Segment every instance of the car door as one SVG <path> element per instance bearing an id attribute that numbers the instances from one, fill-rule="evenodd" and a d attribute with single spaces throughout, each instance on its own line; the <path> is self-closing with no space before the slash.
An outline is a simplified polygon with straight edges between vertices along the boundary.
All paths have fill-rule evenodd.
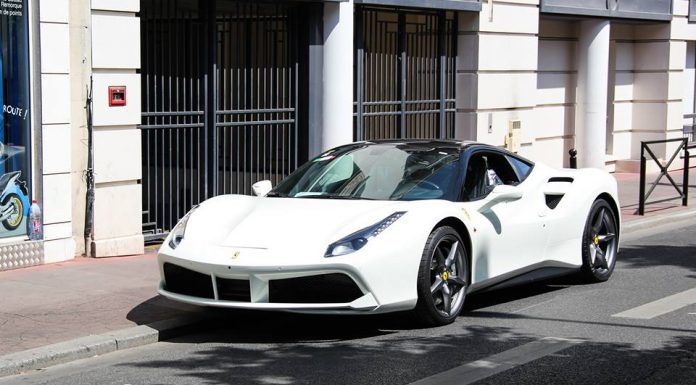
<path id="1" fill-rule="evenodd" d="M 543 179 L 534 174 L 532 164 L 511 154 L 492 150 L 474 151 L 467 160 L 462 199 L 462 206 L 471 218 L 475 229 L 472 236 L 475 245 L 472 257 L 472 279 L 474 284 L 490 279 L 520 272 L 544 260 L 544 252 L 548 236 L 548 229 L 541 214 L 544 200 L 542 189 Z"/>

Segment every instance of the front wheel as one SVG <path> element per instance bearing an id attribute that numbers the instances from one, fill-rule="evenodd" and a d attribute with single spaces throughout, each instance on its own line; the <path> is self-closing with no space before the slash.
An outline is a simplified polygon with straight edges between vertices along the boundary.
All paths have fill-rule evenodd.
<path id="1" fill-rule="evenodd" d="M 19 196 L 15 193 L 11 193 L 4 198 L 1 203 L 3 208 L 9 206 L 12 210 L 12 214 L 4 220 L 2 222 L 3 226 L 10 231 L 17 229 L 21 223 L 23 218 L 24 207 L 22 202 Z"/>
<path id="2" fill-rule="evenodd" d="M 581 274 L 585 281 L 590 282 L 602 282 L 608 280 L 612 274 L 615 266 L 618 246 L 618 226 L 616 217 L 608 202 L 603 199 L 598 199 L 594 203 L 589 212 L 582 240 L 582 247 L 583 265 Z"/>
<path id="3" fill-rule="evenodd" d="M 445 325 L 454 321 L 463 307 L 468 285 L 468 270 L 466 252 L 461 237 L 452 227 L 444 226 L 435 230 L 430 234 L 423 252 L 419 269 L 417 285 L 418 298 L 416 307 L 414 311 L 417 319 L 422 323 L 431 326 Z"/>

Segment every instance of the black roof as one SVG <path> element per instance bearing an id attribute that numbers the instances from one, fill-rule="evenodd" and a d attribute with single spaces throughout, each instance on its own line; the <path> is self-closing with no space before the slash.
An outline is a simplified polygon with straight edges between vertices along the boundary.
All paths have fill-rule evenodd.
<path id="1" fill-rule="evenodd" d="M 533 165 L 533 162 L 517 154 L 511 152 L 505 148 L 483 143 L 473 141 L 451 140 L 425 139 L 381 139 L 379 140 L 363 141 L 352 143 L 338 147 L 340 148 L 351 147 L 357 145 L 363 145 L 396 144 L 402 144 L 412 146 L 417 146 L 441 148 L 460 148 L 461 150 L 468 149 L 485 149 L 493 150 L 519 158 L 523 159 Z"/>

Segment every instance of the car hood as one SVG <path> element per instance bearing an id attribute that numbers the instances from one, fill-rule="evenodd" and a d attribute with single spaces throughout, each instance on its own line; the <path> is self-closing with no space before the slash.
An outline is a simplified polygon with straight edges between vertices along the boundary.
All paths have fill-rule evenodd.
<path id="1" fill-rule="evenodd" d="M 325 249 L 327 245 L 358 230 L 376 223 L 397 211 L 405 211 L 408 202 L 303 198 L 264 198 L 232 195 L 214 198 L 202 204 L 189 221 L 186 236 L 208 241 L 220 246 L 239 248 L 276 250 L 286 250 L 306 249 L 315 246 Z"/>

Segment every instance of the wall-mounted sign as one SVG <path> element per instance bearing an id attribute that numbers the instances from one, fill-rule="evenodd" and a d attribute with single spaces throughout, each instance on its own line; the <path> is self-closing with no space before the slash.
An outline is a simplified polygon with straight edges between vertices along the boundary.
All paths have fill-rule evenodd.
<path id="1" fill-rule="evenodd" d="M 30 206 L 28 181 L 30 180 L 30 105 L 30 81 L 27 0 L 1 0 L 0 5 L 0 72 L 2 76 L 0 91 L 0 103 L 2 107 L 0 118 L 0 237 L 5 237 L 23 235 L 27 233 L 27 218 Z"/>

